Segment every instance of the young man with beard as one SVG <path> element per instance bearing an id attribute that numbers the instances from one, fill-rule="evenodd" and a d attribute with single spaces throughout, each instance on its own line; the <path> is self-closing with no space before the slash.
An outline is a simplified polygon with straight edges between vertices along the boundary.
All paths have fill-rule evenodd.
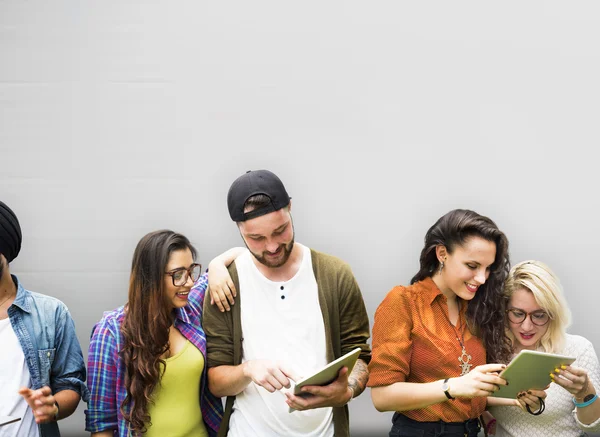
<path id="1" fill-rule="evenodd" d="M 295 242 L 290 198 L 281 180 L 266 169 L 246 173 L 233 182 L 228 194 L 229 215 L 236 222 L 247 249 L 228 267 L 238 298 L 231 311 L 221 311 L 214 305 L 204 302 L 204 326 L 207 337 L 207 356 L 209 388 L 216 396 L 227 397 L 224 419 L 218 436 L 246 437 L 289 436 L 349 436 L 348 402 L 363 392 L 368 378 L 369 346 L 369 321 L 361 293 L 349 266 L 338 258 L 318 252 Z M 339 373 L 337 379 L 328 385 L 304 388 L 306 396 L 294 396 L 290 383 L 356 348 L 363 349 L 351 374 L 344 367 Z M 290 407 L 298 411 L 290 413 Z"/>
<path id="2" fill-rule="evenodd" d="M 85 385 L 86 371 L 80 346 L 76 336 L 74 324 L 66 307 L 62 302 L 54 298 L 26 290 L 15 275 L 11 275 L 9 265 L 19 254 L 22 238 L 20 226 L 17 217 L 9 207 L 0 201 L 0 344 L 2 348 L 2 357 L 0 361 L 0 416 L 16 417 L 21 420 L 0 427 L 0 437 L 60 437 L 56 421 L 73 414 L 81 398 L 87 401 L 87 389 Z"/>

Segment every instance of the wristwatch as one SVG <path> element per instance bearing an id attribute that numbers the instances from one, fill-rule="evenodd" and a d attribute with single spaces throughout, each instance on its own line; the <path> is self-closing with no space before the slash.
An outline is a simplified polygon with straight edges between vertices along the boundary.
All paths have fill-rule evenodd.
<path id="1" fill-rule="evenodd" d="M 595 395 L 593 394 L 590 394 L 586 395 L 583 399 L 582 403 L 585 403 L 593 399 Z"/>
<path id="2" fill-rule="evenodd" d="M 446 378 L 443 382 L 442 386 L 442 390 L 443 390 L 446 397 L 450 400 L 454 400 L 455 398 L 450 395 L 449 390 L 450 389 L 448 381 L 449 381 L 449 378 Z"/>

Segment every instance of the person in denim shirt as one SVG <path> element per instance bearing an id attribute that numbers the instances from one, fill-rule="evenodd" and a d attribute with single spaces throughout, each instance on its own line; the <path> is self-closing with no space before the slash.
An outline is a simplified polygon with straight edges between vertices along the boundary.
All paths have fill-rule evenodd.
<path id="1" fill-rule="evenodd" d="M 81 348 L 76 336 L 74 323 L 66 306 L 59 299 L 26 290 L 15 275 L 11 275 L 9 265 L 18 255 L 21 245 L 21 229 L 17 218 L 12 210 L 0 200 L 0 343 L 2 347 L 2 359 L 0 363 L 0 416 L 15 416 L 22 420 L 0 427 L 0 437 L 16 436 L 23 437 L 50 437 L 61 436 L 56 421 L 67 417 L 74 412 L 82 398 L 87 402 L 88 392 L 85 384 L 86 372 Z"/>

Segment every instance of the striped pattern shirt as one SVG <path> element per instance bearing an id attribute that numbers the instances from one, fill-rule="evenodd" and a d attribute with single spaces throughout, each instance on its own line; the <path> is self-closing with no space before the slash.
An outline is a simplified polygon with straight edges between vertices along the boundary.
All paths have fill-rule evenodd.
<path id="1" fill-rule="evenodd" d="M 125 314 L 124 305 L 112 311 L 105 312 L 103 318 L 93 327 L 88 356 L 88 386 L 90 390 L 90 397 L 86 414 L 86 430 L 93 433 L 112 429 L 114 437 L 127 437 L 131 435 L 128 424 L 123 417 L 120 407 L 126 397 L 125 380 L 125 368 L 119 353 L 125 342 L 120 329 Z M 206 338 L 201 324 L 204 298 L 208 283 L 206 273 L 196 283 L 188 295 L 188 305 L 177 310 L 174 325 L 188 341 L 200 350 L 206 362 Z M 199 391 L 201 410 L 210 437 L 216 436 L 222 417 L 222 401 L 209 392 L 207 384 L 207 372 L 205 366 Z"/>

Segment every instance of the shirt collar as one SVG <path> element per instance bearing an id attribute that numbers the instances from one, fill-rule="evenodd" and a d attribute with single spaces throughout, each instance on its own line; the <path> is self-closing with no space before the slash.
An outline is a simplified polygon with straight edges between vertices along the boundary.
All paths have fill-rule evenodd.
<path id="1" fill-rule="evenodd" d="M 441 291 L 434 282 L 430 276 L 419 282 L 422 288 L 421 293 L 425 302 L 431 305 L 438 296 L 442 296 L 442 299 L 445 299 L 445 297 Z"/>
<path id="2" fill-rule="evenodd" d="M 430 276 L 421 281 L 420 284 L 423 289 L 422 293 L 424 301 L 430 305 L 437 299 L 443 300 L 441 301 L 447 304 L 447 299 L 446 297 L 437 286 Z M 463 304 L 462 299 L 458 298 L 459 310 L 461 314 L 465 313 L 467 308 L 467 304 Z"/>
<path id="3" fill-rule="evenodd" d="M 15 275 L 11 275 L 12 278 L 17 288 L 17 292 L 16 297 L 12 305 L 16 306 L 25 312 L 30 313 L 31 311 L 29 299 L 27 299 L 29 293 L 21 284 L 18 279 Z"/>
<path id="4" fill-rule="evenodd" d="M 188 308 L 189 303 L 184 307 L 176 309 L 176 313 L 175 317 L 181 321 L 186 324 L 190 324 L 190 319 L 189 315 L 186 310 L 187 306 Z"/>

